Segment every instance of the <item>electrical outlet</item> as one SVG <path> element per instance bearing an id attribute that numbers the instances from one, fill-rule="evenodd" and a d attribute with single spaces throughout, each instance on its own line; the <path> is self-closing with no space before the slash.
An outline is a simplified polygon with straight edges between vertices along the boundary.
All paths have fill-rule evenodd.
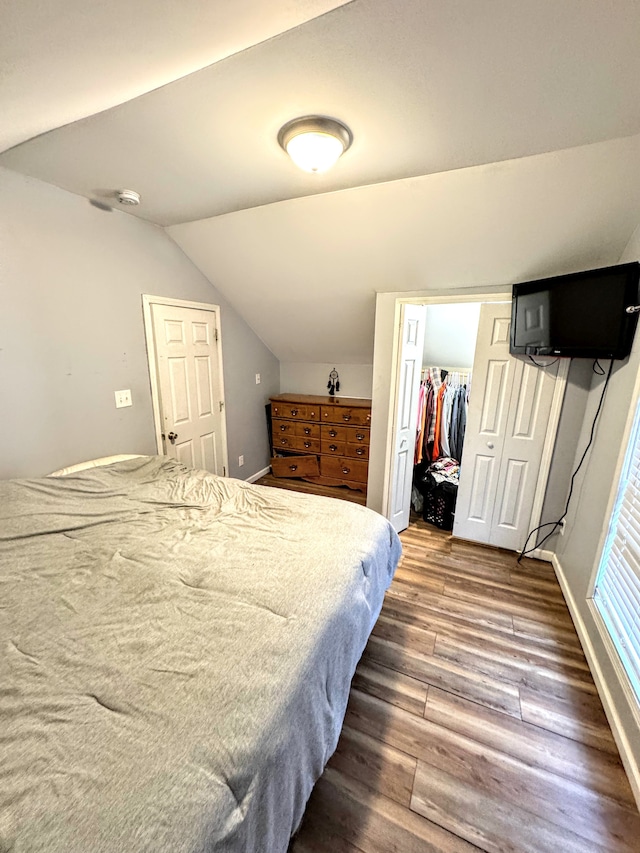
<path id="1" fill-rule="evenodd" d="M 260 373 L 256 373 L 255 375 L 255 379 L 256 385 L 259 385 L 261 382 L 261 375 Z"/>
<path id="2" fill-rule="evenodd" d="M 131 391 L 128 389 L 115 392 L 115 402 L 116 408 L 119 408 L 132 406 L 132 402 Z"/>
<path id="3" fill-rule="evenodd" d="M 244 455 L 240 455 L 238 458 L 238 463 L 239 467 L 242 467 L 244 464 Z"/>

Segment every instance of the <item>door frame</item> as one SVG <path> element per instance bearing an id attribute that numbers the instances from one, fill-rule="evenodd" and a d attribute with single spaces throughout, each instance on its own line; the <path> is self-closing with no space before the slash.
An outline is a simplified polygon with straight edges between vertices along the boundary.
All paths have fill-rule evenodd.
<path id="1" fill-rule="evenodd" d="M 154 333 L 152 310 L 152 305 L 162 305 L 190 309 L 204 310 L 215 314 L 217 335 L 216 342 L 216 349 L 220 382 L 220 399 L 222 403 L 221 425 L 222 460 L 224 476 L 228 476 L 229 469 L 226 418 L 226 409 L 222 349 L 222 335 L 220 319 L 220 306 L 214 304 L 183 300 L 173 298 L 142 294 L 143 317 L 150 382 L 157 455 L 166 455 L 162 435 L 163 425 L 162 421 L 157 352 Z"/>
<path id="2" fill-rule="evenodd" d="M 374 345 L 374 381 L 372 399 L 371 458 L 376 450 L 384 460 L 382 470 L 377 472 L 370 462 L 367 504 L 389 519 L 392 474 L 393 470 L 393 442 L 400 363 L 399 359 L 401 304 L 406 303 L 427 305 L 478 302 L 512 302 L 511 289 L 483 292 L 474 289 L 470 292 L 441 290 L 428 292 L 398 293 L 377 293 Z M 556 380 L 548 428 L 535 490 L 530 529 L 536 527 L 540 521 L 555 442 L 569 371 L 570 359 L 561 359 Z M 536 548 L 532 555 L 548 559 L 547 553 Z M 382 413 L 386 407 L 386 416 Z"/>

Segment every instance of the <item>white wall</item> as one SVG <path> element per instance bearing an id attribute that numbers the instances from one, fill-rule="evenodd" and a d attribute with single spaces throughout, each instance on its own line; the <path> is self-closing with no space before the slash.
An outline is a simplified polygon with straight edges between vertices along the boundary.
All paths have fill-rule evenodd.
<path id="1" fill-rule="evenodd" d="M 480 312 L 480 303 L 454 303 L 450 304 L 429 305 L 427 309 L 423 365 L 465 368 L 470 368 L 473 364 Z"/>
<path id="2" fill-rule="evenodd" d="M 370 398 L 372 393 L 373 373 L 373 365 L 359 364 L 343 364 L 321 363 L 312 364 L 285 362 L 280 362 L 280 387 L 282 393 L 328 394 L 327 386 L 330 372 L 334 367 L 339 374 L 340 392 L 335 396 Z"/>
<path id="3" fill-rule="evenodd" d="M 592 447 L 582 472 L 578 475 L 564 535 L 557 538 L 556 547 L 559 574 L 564 582 L 567 597 L 572 607 L 572 615 L 579 629 L 592 670 L 596 676 L 601 695 L 637 798 L 640 803 L 640 727 L 600 635 L 587 600 L 592 591 L 590 585 L 594 568 L 599 560 L 602 535 L 608 526 L 610 500 L 613 488 L 617 488 L 616 467 L 620 457 L 625 451 L 624 431 L 636 405 L 636 385 L 640 368 L 640 333 L 637 333 L 631 355 L 625 362 L 616 362 L 600 417 Z M 576 465 L 587 443 L 591 426 L 602 391 L 603 378 L 592 375 L 582 429 L 576 448 L 572 469 Z M 621 258 L 621 262 L 640 260 L 640 227 L 633 236 Z"/>
<path id="4" fill-rule="evenodd" d="M 265 467 L 269 460 L 264 404 L 279 388 L 279 362 L 163 230 L 119 211 L 98 210 L 85 199 L 5 169 L 0 169 L 0 381 L 3 436 L 0 453 L 0 477 L 39 476 L 80 460 L 123 452 L 156 453 L 141 300 L 142 293 L 220 304 L 231 476 L 247 477 Z M 115 409 L 114 390 L 132 389 L 133 407 Z M 238 454 L 245 454 L 245 467 L 237 469 Z M 262 373 L 262 385 L 255 386 L 256 372 Z"/>

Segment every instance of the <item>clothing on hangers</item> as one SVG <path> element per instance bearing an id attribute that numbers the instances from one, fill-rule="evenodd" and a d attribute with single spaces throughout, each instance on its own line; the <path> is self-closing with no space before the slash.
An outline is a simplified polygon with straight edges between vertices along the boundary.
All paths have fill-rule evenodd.
<path id="1" fill-rule="evenodd" d="M 434 462 L 441 456 L 459 458 L 462 454 L 468 402 L 468 390 L 471 380 L 471 371 L 455 370 L 435 366 L 423 368 L 419 400 L 414 463 Z"/>

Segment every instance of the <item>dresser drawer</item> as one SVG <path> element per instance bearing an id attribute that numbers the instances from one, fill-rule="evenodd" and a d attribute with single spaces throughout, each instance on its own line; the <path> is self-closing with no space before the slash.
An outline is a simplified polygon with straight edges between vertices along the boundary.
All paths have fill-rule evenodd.
<path id="1" fill-rule="evenodd" d="M 323 424 L 321 426 L 321 435 L 323 442 L 328 441 L 330 442 L 335 441 L 343 443 L 347 441 L 348 430 L 347 426 Z"/>
<path id="2" fill-rule="evenodd" d="M 285 450 L 293 450 L 294 446 L 295 436 L 290 434 L 273 434 L 273 449 L 276 453 L 279 449 Z"/>
<path id="3" fill-rule="evenodd" d="M 350 458 L 322 456 L 320 459 L 320 471 L 321 475 L 335 479 L 346 480 L 366 484 L 368 473 L 368 462 Z"/>
<path id="4" fill-rule="evenodd" d="M 278 436 L 283 435 L 292 436 L 296 434 L 296 427 L 298 426 L 295 421 L 287 420 L 273 419 L 272 424 L 273 439 L 274 443 L 277 443 Z"/>
<path id="5" fill-rule="evenodd" d="M 282 435 L 278 434 L 273 436 L 273 446 L 274 452 L 281 450 L 292 450 L 311 453 L 319 453 L 321 449 L 321 443 L 319 438 L 309 438 L 302 436 Z"/>
<path id="6" fill-rule="evenodd" d="M 350 444 L 356 444 L 369 445 L 370 433 L 368 428 L 349 427 L 347 430 L 347 442 Z"/>
<path id="7" fill-rule="evenodd" d="M 351 444 L 347 442 L 336 439 L 322 437 L 321 450 L 323 455 L 338 456 L 347 456 L 353 458 L 367 460 L 369 456 L 369 447 L 365 444 L 361 445 Z"/>
<path id="8" fill-rule="evenodd" d="M 295 436 L 292 440 L 293 448 L 302 452 L 315 453 L 320 453 L 321 447 L 321 442 L 319 438 L 314 438 L 302 436 Z"/>
<path id="9" fill-rule="evenodd" d="M 345 442 L 353 444 L 369 444 L 369 428 L 344 426 L 337 424 L 322 424 L 321 429 L 321 436 L 323 441 L 338 442 Z"/>
<path id="10" fill-rule="evenodd" d="M 320 439 L 321 433 L 321 427 L 319 423 L 297 423 L 293 422 L 295 429 L 295 435 L 305 438 L 311 438 Z"/>
<path id="11" fill-rule="evenodd" d="M 369 409 L 363 408 L 352 408 L 341 406 L 328 406 L 322 405 L 322 421 L 328 423 L 351 425 L 362 425 L 369 426 L 371 419 L 371 413 Z"/>
<path id="12" fill-rule="evenodd" d="M 304 438 L 320 438 L 320 423 L 314 423 L 296 422 L 295 420 L 273 419 L 272 423 L 273 441 L 275 445 L 279 445 L 279 436 L 298 436 Z"/>
<path id="13" fill-rule="evenodd" d="M 271 461 L 272 472 L 275 477 L 311 477 L 319 475 L 318 457 L 310 455 L 307 456 L 273 457 Z"/>
<path id="14" fill-rule="evenodd" d="M 340 456 L 345 454 L 347 445 L 345 440 L 340 440 L 336 438 L 326 437 L 323 434 L 321 441 L 322 454 Z"/>
<path id="15" fill-rule="evenodd" d="M 346 456 L 358 459 L 368 460 L 369 456 L 369 448 L 368 444 L 352 444 L 347 442 L 345 446 L 345 450 L 344 452 Z"/>
<path id="16" fill-rule="evenodd" d="M 300 421 L 320 421 L 320 407 L 302 404 L 277 402 L 272 402 L 272 418 L 279 418 L 294 419 Z"/>

